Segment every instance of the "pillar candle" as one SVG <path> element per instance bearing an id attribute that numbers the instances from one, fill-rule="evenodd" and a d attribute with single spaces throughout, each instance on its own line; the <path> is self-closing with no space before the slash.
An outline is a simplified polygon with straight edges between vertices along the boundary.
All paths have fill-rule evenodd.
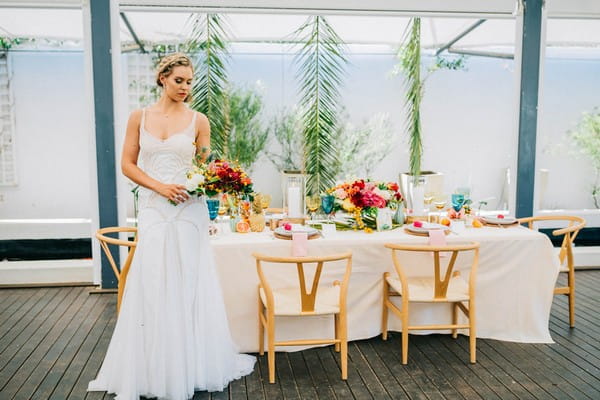
<path id="1" fill-rule="evenodd" d="M 301 202 L 301 198 L 300 187 L 289 186 L 287 196 L 288 205 L 287 203 L 288 209 L 288 216 L 296 218 L 302 217 Z"/>

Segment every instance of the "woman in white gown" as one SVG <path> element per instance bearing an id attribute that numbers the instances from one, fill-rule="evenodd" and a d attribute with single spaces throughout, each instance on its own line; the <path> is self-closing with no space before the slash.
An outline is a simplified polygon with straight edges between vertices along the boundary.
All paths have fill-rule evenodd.
<path id="1" fill-rule="evenodd" d="M 116 393 L 119 400 L 137 400 L 141 396 L 173 400 L 191 399 L 195 390 L 221 391 L 232 381 L 248 374 L 254 369 L 255 357 L 238 353 L 231 338 L 219 280 L 209 243 L 207 207 L 204 198 L 190 198 L 185 190 L 185 172 L 189 169 L 196 154 L 206 157 L 210 141 L 210 129 L 207 117 L 190 109 L 184 103 L 189 100 L 193 73 L 192 64 L 187 56 L 177 53 L 163 57 L 157 71 L 157 84 L 164 89 L 158 103 L 146 109 L 133 111 L 129 119 L 122 157 L 122 172 L 140 186 L 138 224 L 138 245 L 128 277 L 120 312 L 107 353 L 96 380 L 90 382 L 88 390 Z"/>

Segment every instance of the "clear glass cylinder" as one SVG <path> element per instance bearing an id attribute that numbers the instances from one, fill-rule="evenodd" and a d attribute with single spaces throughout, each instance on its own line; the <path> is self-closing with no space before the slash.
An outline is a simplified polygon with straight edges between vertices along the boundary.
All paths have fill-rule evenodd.
<path id="1" fill-rule="evenodd" d="M 306 176 L 299 171 L 282 171 L 282 193 L 284 213 L 286 213 L 289 218 L 301 218 L 305 216 Z"/>

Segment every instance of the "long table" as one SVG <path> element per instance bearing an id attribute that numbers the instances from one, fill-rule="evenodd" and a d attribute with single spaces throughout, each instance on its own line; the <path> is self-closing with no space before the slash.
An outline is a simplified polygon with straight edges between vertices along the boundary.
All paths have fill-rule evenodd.
<path id="1" fill-rule="evenodd" d="M 519 226 L 508 228 L 485 227 L 467 229 L 459 234 L 446 236 L 448 244 L 477 240 L 481 245 L 477 280 L 476 299 L 477 337 L 508 341 L 534 343 L 552 343 L 548 325 L 554 287 L 559 270 L 558 259 L 549 239 L 543 234 Z M 390 250 L 384 248 L 384 243 L 426 244 L 429 238 L 410 235 L 400 229 L 391 231 L 370 233 L 348 231 L 309 241 L 309 254 L 321 255 L 351 250 L 353 255 L 353 267 L 348 294 L 348 340 L 371 338 L 381 333 L 382 277 L 384 272 L 394 272 Z M 291 255 L 291 241 L 274 238 L 270 231 L 259 233 L 221 235 L 211 240 L 233 337 L 241 351 L 254 352 L 258 350 L 258 303 L 257 290 L 258 280 L 253 252 L 260 252 L 272 255 L 287 256 Z M 276 340 L 297 338 L 328 337 L 333 334 L 333 322 L 331 316 L 315 316 L 308 318 L 279 317 L 276 323 Z M 410 304 L 410 324 L 449 323 L 451 315 L 449 306 L 445 304 Z M 297 285 L 297 273 L 295 267 L 287 268 L 279 264 L 269 271 L 275 286 Z M 420 255 L 418 259 L 401 259 L 408 266 L 409 275 L 419 276 L 431 274 L 432 256 Z M 342 264 L 323 271 L 322 282 L 332 281 L 342 269 Z M 401 331 L 401 324 L 394 315 L 390 313 L 389 330 Z M 456 265 L 458 269 L 466 270 L 471 261 L 459 258 Z M 463 276 L 468 276 L 468 271 L 462 271 Z M 279 350 L 294 350 L 294 348 L 283 348 Z"/>

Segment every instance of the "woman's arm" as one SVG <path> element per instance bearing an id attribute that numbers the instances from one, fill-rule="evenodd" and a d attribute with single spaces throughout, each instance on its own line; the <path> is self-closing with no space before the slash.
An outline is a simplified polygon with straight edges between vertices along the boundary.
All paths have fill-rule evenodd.
<path id="1" fill-rule="evenodd" d="M 189 197 L 183 185 L 167 184 L 158 181 L 145 174 L 137 165 L 140 148 L 139 145 L 139 136 L 142 111 L 137 110 L 132 112 L 128 121 L 122 154 L 121 165 L 122 173 L 134 182 L 144 187 L 154 191 L 166 198 L 176 203 L 184 201 Z"/>
<path id="2" fill-rule="evenodd" d="M 202 162 L 206 161 L 210 153 L 210 124 L 208 119 L 203 113 L 199 113 L 196 124 L 196 155 L 200 157 Z"/>

